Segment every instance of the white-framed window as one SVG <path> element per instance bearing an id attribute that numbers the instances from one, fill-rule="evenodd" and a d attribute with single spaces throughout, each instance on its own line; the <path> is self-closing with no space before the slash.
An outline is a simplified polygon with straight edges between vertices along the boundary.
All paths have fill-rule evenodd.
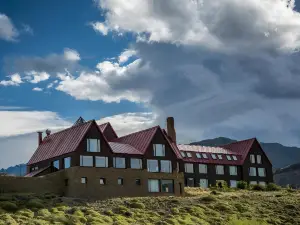
<path id="1" fill-rule="evenodd" d="M 58 171 L 60 169 L 60 165 L 59 160 L 57 160 L 53 162 L 53 167 L 57 169 Z"/>
<path id="2" fill-rule="evenodd" d="M 224 173 L 224 166 L 222 165 L 216 165 L 216 174 L 221 175 L 225 174 Z"/>
<path id="3" fill-rule="evenodd" d="M 218 159 L 222 160 L 222 158 L 223 158 L 221 154 L 216 155 L 218 156 Z"/>
<path id="4" fill-rule="evenodd" d="M 231 161 L 232 159 L 230 155 L 226 155 L 227 160 Z"/>
<path id="5" fill-rule="evenodd" d="M 233 160 L 236 161 L 237 161 L 237 157 L 234 155 L 232 155 Z"/>
<path id="6" fill-rule="evenodd" d="M 194 171 L 193 164 L 191 163 L 185 163 L 185 173 L 194 173 Z"/>
<path id="7" fill-rule="evenodd" d="M 85 156 L 81 155 L 80 158 L 80 166 L 87 167 L 93 167 L 93 156 Z"/>
<path id="8" fill-rule="evenodd" d="M 100 152 L 100 139 L 87 139 L 87 152 Z"/>
<path id="9" fill-rule="evenodd" d="M 262 160 L 261 155 L 257 155 L 256 157 L 257 161 L 257 164 L 262 164 Z"/>
<path id="10" fill-rule="evenodd" d="M 204 189 L 208 188 L 208 179 L 200 179 L 199 184 L 199 186 L 202 188 L 206 188 Z"/>
<path id="11" fill-rule="evenodd" d="M 147 163 L 147 168 L 148 172 L 159 172 L 158 160 L 149 160 L 148 158 Z"/>
<path id="12" fill-rule="evenodd" d="M 96 156 L 95 159 L 95 165 L 96 167 L 100 167 L 104 168 L 108 167 L 108 157 L 106 157 Z"/>
<path id="13" fill-rule="evenodd" d="M 105 185 L 106 183 L 106 179 L 105 178 L 101 178 L 100 177 L 99 182 L 101 185 Z"/>
<path id="14" fill-rule="evenodd" d="M 113 164 L 114 168 L 126 168 L 125 158 L 119 157 L 114 157 L 113 160 Z"/>
<path id="15" fill-rule="evenodd" d="M 217 159 L 216 154 L 211 154 L 212 159 Z"/>
<path id="16" fill-rule="evenodd" d="M 259 181 L 259 185 L 264 186 L 266 186 L 266 182 L 262 181 Z"/>
<path id="17" fill-rule="evenodd" d="M 186 155 L 184 151 L 180 151 L 182 157 L 186 157 Z"/>
<path id="18" fill-rule="evenodd" d="M 71 157 L 68 157 L 64 158 L 64 168 L 67 169 L 65 168 L 70 168 L 71 166 Z"/>
<path id="19" fill-rule="evenodd" d="M 86 184 L 87 182 L 87 177 L 81 177 L 81 182 L 82 184 Z"/>
<path id="20" fill-rule="evenodd" d="M 119 177 L 117 181 L 118 185 L 123 185 L 124 179 Z"/>
<path id="21" fill-rule="evenodd" d="M 196 153 L 196 157 L 199 158 L 201 158 L 201 154 L 200 153 Z"/>
<path id="22" fill-rule="evenodd" d="M 189 152 L 185 153 L 187 154 L 187 157 L 191 158 L 192 156 L 193 155 Z"/>
<path id="23" fill-rule="evenodd" d="M 266 175 L 266 173 L 265 168 L 258 168 L 258 176 L 261 177 L 265 177 Z"/>
<path id="24" fill-rule="evenodd" d="M 237 175 L 237 166 L 229 166 L 230 175 Z"/>
<path id="25" fill-rule="evenodd" d="M 237 181 L 235 180 L 230 180 L 230 187 L 232 188 L 236 188 L 237 186 Z"/>
<path id="26" fill-rule="evenodd" d="M 165 145 L 163 144 L 153 144 L 154 156 L 165 156 Z"/>
<path id="27" fill-rule="evenodd" d="M 148 179 L 148 191 L 151 192 L 159 192 L 159 180 L 157 179 Z"/>
<path id="28" fill-rule="evenodd" d="M 170 160 L 161 160 L 160 162 L 161 168 L 161 172 L 168 173 L 172 173 L 172 165 Z"/>
<path id="29" fill-rule="evenodd" d="M 208 158 L 207 154 L 206 153 L 202 153 L 202 157 L 206 159 Z"/>
<path id="30" fill-rule="evenodd" d="M 256 185 L 257 183 L 257 181 L 250 181 L 249 184 L 252 185 Z"/>
<path id="31" fill-rule="evenodd" d="M 256 169 L 255 167 L 250 167 L 249 170 L 249 176 L 257 176 Z"/>
<path id="32" fill-rule="evenodd" d="M 251 154 L 250 155 L 250 162 L 254 164 L 255 162 L 255 155 Z"/>
<path id="33" fill-rule="evenodd" d="M 133 169 L 142 169 L 142 159 L 135 158 L 131 158 L 130 161 L 132 170 Z"/>
<path id="34" fill-rule="evenodd" d="M 205 164 L 199 164 L 199 173 L 204 174 L 208 173 L 207 172 L 207 165 Z"/>

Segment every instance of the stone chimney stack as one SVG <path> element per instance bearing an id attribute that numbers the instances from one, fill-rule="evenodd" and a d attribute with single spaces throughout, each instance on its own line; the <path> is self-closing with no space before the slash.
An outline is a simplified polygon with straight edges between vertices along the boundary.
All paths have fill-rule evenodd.
<path id="1" fill-rule="evenodd" d="M 49 136 L 51 134 L 51 130 L 47 129 L 46 131 L 46 135 Z"/>
<path id="2" fill-rule="evenodd" d="M 39 131 L 37 132 L 38 134 L 38 144 L 39 146 L 42 142 L 42 136 L 43 132 Z"/>
<path id="3" fill-rule="evenodd" d="M 176 142 L 176 134 L 174 122 L 174 118 L 172 117 L 168 117 L 167 120 L 167 133 L 170 138 L 171 136 L 171 138 L 175 144 Z"/>

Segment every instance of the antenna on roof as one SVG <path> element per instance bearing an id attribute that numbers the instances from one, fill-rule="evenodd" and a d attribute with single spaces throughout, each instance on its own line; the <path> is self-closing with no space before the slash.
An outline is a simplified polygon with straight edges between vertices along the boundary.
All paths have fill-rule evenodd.
<path id="1" fill-rule="evenodd" d="M 80 116 L 77 120 L 73 125 L 74 126 L 85 123 L 86 121 Z"/>

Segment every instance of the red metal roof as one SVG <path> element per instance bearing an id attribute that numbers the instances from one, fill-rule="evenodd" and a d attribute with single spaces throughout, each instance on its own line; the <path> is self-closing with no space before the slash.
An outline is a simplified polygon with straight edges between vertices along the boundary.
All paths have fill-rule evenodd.
<path id="1" fill-rule="evenodd" d="M 98 125 L 98 126 L 107 140 L 110 141 L 114 140 L 114 139 L 118 138 L 118 136 L 113 128 L 109 122 L 102 124 Z"/>
<path id="2" fill-rule="evenodd" d="M 109 122 L 105 123 L 98 125 L 98 126 L 102 132 L 103 132 L 108 124 L 108 123 Z"/>
<path id="3" fill-rule="evenodd" d="M 129 154 L 143 155 L 143 153 L 139 151 L 135 148 L 132 146 L 128 144 L 113 142 L 109 142 L 109 144 L 111 148 L 114 153 Z"/>
<path id="4" fill-rule="evenodd" d="M 90 121 L 73 126 L 64 130 L 57 132 L 45 137 L 27 164 L 29 165 L 52 158 L 69 153 L 75 151 L 77 147 L 90 127 L 94 121 Z"/>

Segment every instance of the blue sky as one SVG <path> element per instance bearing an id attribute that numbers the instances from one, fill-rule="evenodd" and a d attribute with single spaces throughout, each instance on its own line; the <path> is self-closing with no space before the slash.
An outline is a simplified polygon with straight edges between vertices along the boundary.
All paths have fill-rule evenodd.
<path id="1" fill-rule="evenodd" d="M 0 168 L 23 162 L 27 162 L 37 147 L 37 138 L 36 131 L 50 129 L 54 131 L 70 126 L 79 116 L 83 116 L 86 120 L 95 119 L 100 123 L 110 121 L 119 135 L 125 134 L 159 124 L 164 127 L 166 116 L 174 116 L 179 143 L 187 143 L 203 139 L 223 136 L 240 140 L 255 137 L 264 142 L 277 142 L 291 146 L 300 146 L 300 105 L 300 71 L 299 60 L 300 38 L 300 15 L 297 9 L 298 1 L 288 0 L 246 0 L 242 1 L 230 0 L 167 0 L 127 0 L 66 0 L 40 1 L 2 0 L 0 5 L 0 150 L 3 157 L 0 158 Z"/>

